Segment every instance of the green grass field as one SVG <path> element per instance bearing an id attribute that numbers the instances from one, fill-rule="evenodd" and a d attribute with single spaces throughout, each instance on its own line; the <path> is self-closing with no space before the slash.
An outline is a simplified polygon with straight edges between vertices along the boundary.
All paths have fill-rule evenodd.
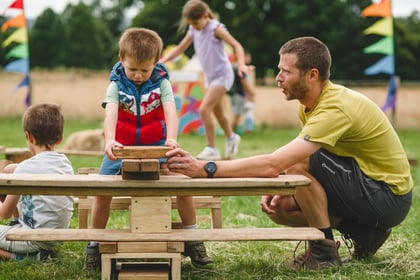
<path id="1" fill-rule="evenodd" d="M 408 216 L 401 225 L 395 227 L 389 239 L 372 259 L 367 261 L 353 261 L 339 267 L 321 271 L 292 271 L 284 265 L 293 258 L 293 252 L 297 242 L 206 242 L 207 249 L 215 264 L 212 270 L 195 269 L 186 259 L 182 265 L 182 279 L 279 279 L 370 279 L 420 279 L 420 247 L 419 242 L 420 222 L 420 193 L 419 189 L 420 167 L 414 166 L 412 172 L 415 183 L 413 205 Z M 27 261 L 17 262 L 0 262 L 0 279 L 100 279 L 100 274 L 87 276 L 82 271 L 84 258 L 83 254 L 85 242 L 66 242 L 59 245 L 58 258 L 52 259 L 45 263 Z M 259 205 L 260 197 L 222 197 L 223 227 L 264 227 L 275 226 L 261 211 Z M 242 135 L 239 157 L 271 152 L 283 144 L 294 138 L 298 132 L 298 128 L 259 128 L 255 133 Z M 20 119 L 1 119 L 0 124 L 0 146 L 13 147 L 25 147 L 25 141 Z M 409 158 L 420 159 L 420 151 L 419 147 L 420 131 L 398 131 Z M 205 143 L 204 135 L 181 135 L 178 140 L 182 147 L 195 154 L 200 151 Z M 85 121 L 67 120 L 65 126 L 65 137 L 75 131 L 86 129 L 100 128 L 103 121 Z M 126 211 L 113 211 L 109 223 L 109 227 L 116 228 L 128 227 L 128 219 Z M 74 168 L 99 166 L 100 158 L 70 156 Z M 349 255 L 343 243 L 339 251 L 343 258 Z M 72 220 L 71 227 L 77 227 L 77 214 Z M 218 137 L 218 145 L 223 150 L 223 137 Z M 199 226 L 205 228 L 211 225 L 206 221 L 202 221 Z M 199 210 L 198 215 L 210 214 L 208 210 Z M 336 240 L 340 239 L 339 233 L 335 232 Z M 178 216 L 174 213 L 174 219 Z"/>

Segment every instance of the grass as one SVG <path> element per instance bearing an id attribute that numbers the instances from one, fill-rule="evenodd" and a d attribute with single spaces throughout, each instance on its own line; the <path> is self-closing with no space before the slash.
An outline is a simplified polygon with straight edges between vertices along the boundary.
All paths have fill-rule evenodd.
<path id="1" fill-rule="evenodd" d="M 415 279 L 419 279 L 420 267 L 420 248 L 418 238 L 420 230 L 419 224 L 420 216 L 419 190 L 420 166 L 414 166 L 412 172 L 415 184 L 412 209 L 401 225 L 395 227 L 389 239 L 372 259 L 367 261 L 353 261 L 340 267 L 321 271 L 294 271 L 286 268 L 285 264 L 293 257 L 293 252 L 297 242 L 207 242 L 206 246 L 215 263 L 214 269 L 208 270 L 196 269 L 187 261 L 182 262 L 182 279 L 302 279 Z M 17 262 L 0 262 L 0 279 L 100 279 L 99 274 L 89 276 L 82 273 L 84 242 L 66 242 L 59 245 L 58 258 L 52 259 L 45 263 L 27 261 Z M 260 210 L 258 197 L 222 197 L 223 227 L 264 227 L 275 226 Z M 239 155 L 241 157 L 270 152 L 295 137 L 298 132 L 298 128 L 270 128 L 264 127 L 251 134 L 243 135 Z M 0 145 L 11 147 L 25 147 L 25 141 L 21 128 L 20 119 L 0 120 Z M 420 151 L 419 147 L 420 131 L 402 130 L 398 132 L 409 157 L 420 160 Z M 193 154 L 199 153 L 205 143 L 202 135 L 180 135 L 179 143 Z M 65 137 L 74 131 L 101 127 L 102 121 L 86 121 L 66 120 Z M 99 166 L 101 159 L 93 157 L 80 157 L 72 156 L 70 158 L 76 171 L 80 167 Z M 112 211 L 108 227 L 119 228 L 128 226 L 127 214 L 123 211 Z M 347 257 L 348 253 L 344 245 L 340 249 L 341 257 Z M 77 215 L 72 218 L 71 227 L 77 227 Z M 209 210 L 199 210 L 197 215 L 209 215 Z M 211 225 L 206 221 L 202 221 L 199 226 L 204 228 Z M 217 137 L 219 147 L 223 147 L 223 137 Z M 174 211 L 174 219 L 178 215 Z M 338 231 L 335 238 L 339 238 Z"/>

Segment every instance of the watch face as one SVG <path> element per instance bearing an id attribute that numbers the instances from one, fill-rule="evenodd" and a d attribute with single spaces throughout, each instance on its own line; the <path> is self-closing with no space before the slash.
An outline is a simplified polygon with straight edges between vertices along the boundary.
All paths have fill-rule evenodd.
<path id="1" fill-rule="evenodd" d="M 206 177 L 211 178 L 212 178 L 217 169 L 217 167 L 216 163 L 212 161 L 208 161 L 205 166 L 204 168 L 208 176 Z"/>
<path id="2" fill-rule="evenodd" d="M 206 171 L 209 173 L 215 173 L 217 169 L 217 166 L 215 162 L 210 161 L 210 163 L 209 161 L 206 165 Z"/>

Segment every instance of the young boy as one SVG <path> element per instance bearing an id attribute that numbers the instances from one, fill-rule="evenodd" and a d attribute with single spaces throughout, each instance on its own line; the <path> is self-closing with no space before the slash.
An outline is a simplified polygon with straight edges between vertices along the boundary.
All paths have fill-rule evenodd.
<path id="1" fill-rule="evenodd" d="M 11 225 L 0 225 L 0 258 L 19 260 L 27 256 L 38 260 L 48 256 L 56 243 L 50 242 L 18 241 L 8 241 L 5 237 L 9 230 L 17 228 L 68 228 L 73 212 L 73 199 L 68 196 L 24 195 L 7 195 L 2 203 L 0 201 L 0 218 L 5 219 L 9 219 L 17 208 L 19 213 L 18 223 Z M 67 157 L 54 151 L 54 147 L 62 141 L 63 137 L 63 131 L 64 119 L 58 106 L 51 104 L 40 104 L 30 106 L 25 112 L 23 116 L 23 128 L 29 150 L 34 156 L 18 164 L 10 164 L 3 168 L 3 173 L 26 174 L 73 174 L 73 169 L 71 164 Z"/>
<path id="2" fill-rule="evenodd" d="M 151 30 L 143 28 L 130 28 L 123 33 L 119 42 L 119 61 L 114 66 L 110 75 L 110 82 L 105 99 L 102 104 L 105 109 L 104 131 L 105 143 L 105 154 L 98 174 L 107 175 L 121 174 L 121 160 L 116 158 L 112 151 L 113 147 L 121 147 L 125 145 L 164 145 L 174 148 L 178 147 L 177 138 L 178 123 L 174 98 L 167 70 L 164 65 L 158 62 L 163 46 L 163 42 L 157 33 Z M 92 228 L 105 228 L 109 217 L 110 204 L 113 197 L 107 196 L 96 196 L 92 206 Z M 178 210 L 184 229 L 197 229 L 195 210 L 192 197 L 177 197 Z M 212 261 L 207 255 L 203 242 L 186 242 L 185 247 L 185 255 L 189 257 L 195 266 L 202 267 L 211 265 Z M 97 270 L 100 266 L 100 258 L 98 246 L 98 242 L 90 241 L 86 248 L 85 270 Z"/>

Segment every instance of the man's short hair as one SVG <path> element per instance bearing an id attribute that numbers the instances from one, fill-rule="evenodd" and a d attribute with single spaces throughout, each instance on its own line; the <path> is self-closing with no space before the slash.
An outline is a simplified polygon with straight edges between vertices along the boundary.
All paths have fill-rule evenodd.
<path id="1" fill-rule="evenodd" d="M 296 54 L 297 58 L 296 67 L 302 71 L 306 71 L 314 68 L 318 69 L 320 78 L 323 81 L 329 79 L 330 74 L 331 60 L 331 56 L 328 47 L 322 42 L 316 38 L 308 36 L 309 37 L 299 37 L 291 40 L 285 43 L 280 49 L 279 54 Z"/>

